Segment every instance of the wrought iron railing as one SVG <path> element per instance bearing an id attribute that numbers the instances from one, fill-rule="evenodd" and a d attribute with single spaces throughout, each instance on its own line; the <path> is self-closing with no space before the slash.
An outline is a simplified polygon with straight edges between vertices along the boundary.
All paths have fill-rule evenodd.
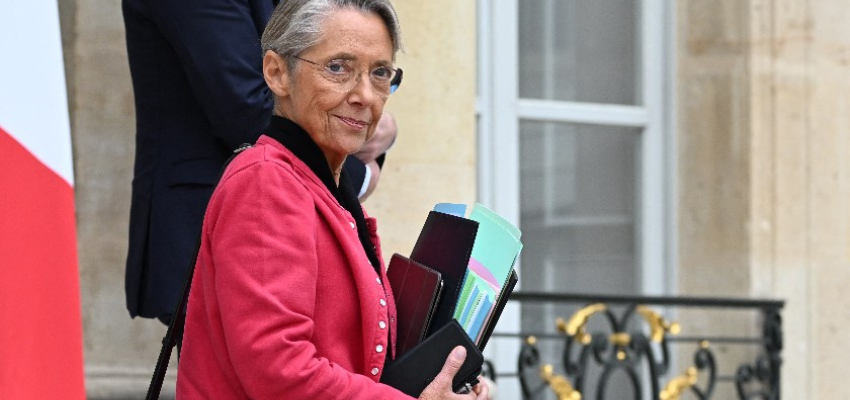
<path id="1" fill-rule="evenodd" d="M 516 334 L 495 333 L 495 340 L 522 340 L 515 370 L 487 362 L 484 374 L 498 383 L 510 379 L 519 379 L 523 400 L 555 398 L 559 400 L 599 399 L 647 399 L 676 400 L 682 398 L 712 399 L 716 398 L 763 399 L 779 399 L 782 340 L 781 313 L 784 301 L 679 297 L 604 296 L 517 292 L 511 296 L 511 303 L 518 303 L 524 308 L 536 305 L 572 309 L 572 313 L 548 322 L 555 329 L 531 332 L 523 322 L 521 332 Z M 667 315 L 691 314 L 690 319 L 710 328 L 701 332 L 693 332 L 666 318 L 658 309 L 663 309 Z M 741 323 L 726 317 L 736 311 L 752 314 L 748 322 Z M 704 322 L 713 313 L 725 320 L 718 323 Z M 671 365 L 677 365 L 677 371 L 671 371 Z M 719 392 L 718 386 L 728 386 Z M 689 335 L 680 335 L 685 329 Z"/>

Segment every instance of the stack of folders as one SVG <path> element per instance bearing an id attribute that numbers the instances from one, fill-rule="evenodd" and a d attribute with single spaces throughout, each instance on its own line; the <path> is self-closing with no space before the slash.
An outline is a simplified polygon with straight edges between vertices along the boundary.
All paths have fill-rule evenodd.
<path id="1" fill-rule="evenodd" d="M 391 259 L 388 269 L 388 276 L 397 307 L 396 358 L 386 365 L 381 381 L 395 387 L 416 398 L 440 370 L 451 349 L 460 344 L 467 348 L 467 360 L 454 379 L 454 390 L 461 391 L 467 384 L 474 384 L 481 370 L 484 358 L 481 354 L 518 279 L 513 267 L 522 247 L 519 230 L 499 215 L 479 204 L 475 205 L 467 218 L 465 205 L 451 204 L 439 204 L 429 214 L 409 259 L 396 253 Z"/>

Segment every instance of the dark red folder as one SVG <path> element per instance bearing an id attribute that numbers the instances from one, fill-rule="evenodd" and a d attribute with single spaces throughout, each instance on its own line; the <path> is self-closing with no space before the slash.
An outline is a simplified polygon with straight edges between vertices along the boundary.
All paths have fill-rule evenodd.
<path id="1" fill-rule="evenodd" d="M 396 344 L 397 354 L 401 355 L 421 342 L 425 337 L 432 316 L 439 298 L 442 287 L 441 273 L 409 259 L 399 254 L 394 254 L 389 264 L 387 274 L 396 304 L 397 314 L 397 339 Z"/>

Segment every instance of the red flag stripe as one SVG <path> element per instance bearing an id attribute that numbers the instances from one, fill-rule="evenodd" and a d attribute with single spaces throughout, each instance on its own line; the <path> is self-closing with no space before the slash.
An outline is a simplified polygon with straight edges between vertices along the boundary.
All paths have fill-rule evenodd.
<path id="1" fill-rule="evenodd" d="M 79 283 L 75 225 L 73 188 L 53 171 L 40 162 L 7 132 L 0 127 L 0 234 L 0 399 L 85 399 Z"/>

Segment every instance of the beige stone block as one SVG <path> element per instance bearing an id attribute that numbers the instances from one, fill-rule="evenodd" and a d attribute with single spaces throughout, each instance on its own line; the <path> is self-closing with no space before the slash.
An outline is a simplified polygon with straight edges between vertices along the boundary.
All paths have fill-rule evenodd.
<path id="1" fill-rule="evenodd" d="M 680 129 L 679 148 L 680 153 L 679 178 L 680 292 L 698 295 L 724 295 L 739 296 L 747 292 L 750 272 L 746 269 L 747 257 L 747 163 L 746 142 L 735 116 L 737 92 L 737 78 L 719 75 L 690 77 L 682 90 L 683 116 Z"/>
<path id="2" fill-rule="evenodd" d="M 758 297 L 775 297 L 776 265 L 776 200 L 777 175 L 774 152 L 776 139 L 774 132 L 773 110 L 772 83 L 770 76 L 762 71 L 752 77 L 750 96 L 750 116 L 751 148 L 750 165 L 751 177 L 749 215 L 750 249 L 750 262 L 753 273 L 751 294 Z"/>
<path id="3" fill-rule="evenodd" d="M 848 15 L 848 8 L 846 2 L 839 0 L 822 0 L 810 2 L 810 11 L 812 22 L 810 33 L 812 44 L 812 54 L 818 76 L 825 73 L 837 75 L 842 81 L 846 80 L 847 70 L 850 64 L 850 27 L 847 23 Z"/>
<path id="4" fill-rule="evenodd" d="M 850 324 L 850 318 L 838 310 L 845 310 L 850 304 L 846 294 L 850 279 L 850 249 L 848 191 L 850 185 L 847 160 L 850 155 L 850 129 L 848 93 L 850 86 L 848 63 L 850 56 L 850 30 L 842 20 L 846 21 L 846 5 L 833 1 L 817 1 L 812 3 L 810 12 L 813 19 L 809 67 L 813 74 L 809 94 L 809 138 L 808 145 L 811 156 L 808 196 L 809 212 L 809 227 L 811 286 L 810 326 L 814 327 L 810 339 L 812 364 L 810 372 L 812 379 L 812 398 L 826 398 L 850 393 L 850 384 L 843 377 L 849 372 L 846 363 L 847 353 L 840 345 Z"/>
<path id="5" fill-rule="evenodd" d="M 809 102 L 810 116 L 807 146 L 811 155 L 809 166 L 808 186 L 809 222 L 809 240 L 811 244 L 811 260 L 816 263 L 832 263 L 844 261 L 848 243 L 848 227 L 840 222 L 848 210 L 848 192 L 847 179 L 842 179 L 847 173 L 846 154 L 842 142 L 850 136 L 847 123 L 847 96 L 839 82 L 828 82 L 811 89 Z"/>
<path id="6" fill-rule="evenodd" d="M 406 51 L 398 57 L 397 64 L 405 70 L 405 79 L 400 90 L 388 101 L 388 108 L 396 115 L 400 129 L 400 140 L 405 144 L 393 149 L 393 157 L 397 160 L 426 163 L 458 165 L 463 168 L 475 168 L 475 94 L 476 58 L 475 43 L 476 37 L 474 3 L 440 0 L 424 2 L 397 2 L 396 6 L 400 16 Z"/>
<path id="7" fill-rule="evenodd" d="M 772 41 L 773 15 L 769 12 L 771 0 L 752 1 L 749 10 L 749 54 L 748 58 L 749 78 L 749 130 L 751 138 L 750 173 L 750 204 L 749 217 L 750 245 L 750 259 L 753 276 L 751 294 L 760 297 L 775 297 L 776 274 L 776 228 L 775 224 L 776 200 L 775 136 L 775 109 L 773 75 Z"/>
<path id="8" fill-rule="evenodd" d="M 763 12 L 768 13 L 771 23 L 770 30 L 762 39 L 766 40 L 770 48 L 768 68 L 760 64 L 756 77 L 758 85 L 766 75 L 769 79 L 769 89 L 760 93 L 771 103 L 770 114 L 759 115 L 772 121 L 761 125 L 768 130 L 757 135 L 773 135 L 772 147 L 753 150 L 773 164 L 773 172 L 755 179 L 773 179 L 773 201 L 765 203 L 772 205 L 773 253 L 772 261 L 775 271 L 771 279 L 775 282 L 774 296 L 787 300 L 783 314 L 786 343 L 783 355 L 783 395 L 792 398 L 809 398 L 810 381 L 808 373 L 811 360 L 810 346 L 811 332 L 806 326 L 810 323 L 808 311 L 810 304 L 808 257 L 810 249 L 806 238 L 808 225 L 808 206 L 806 201 L 807 167 L 811 156 L 806 146 L 808 113 L 807 93 L 810 82 L 807 67 L 809 21 L 805 2 L 773 1 Z"/>
<path id="9" fill-rule="evenodd" d="M 788 78 L 776 80 L 776 137 L 775 141 L 776 149 L 776 214 L 777 244 L 776 249 L 778 258 L 796 265 L 804 265 L 808 250 L 806 244 L 807 220 L 806 197 L 807 177 L 807 164 L 809 157 L 806 144 L 807 138 L 806 114 L 807 108 L 805 102 L 806 87 L 804 82 L 797 79 Z"/>
<path id="10" fill-rule="evenodd" d="M 733 0 L 720 0 L 718 1 L 689 1 L 680 3 L 679 14 L 687 23 L 684 34 L 687 57 L 701 57 L 717 55 L 737 57 L 741 55 L 744 46 L 748 38 L 746 5 L 739 1 Z"/>
<path id="11" fill-rule="evenodd" d="M 781 377 L 783 397 L 798 398 L 815 398 L 809 396 L 809 372 L 813 361 L 810 357 L 811 321 L 809 316 L 810 300 L 809 273 L 803 265 L 793 263 L 789 264 L 779 260 L 775 266 L 777 270 L 774 297 L 785 300 L 785 306 L 782 311 L 784 347 L 782 353 L 783 360 Z"/>
<path id="12" fill-rule="evenodd" d="M 850 382 L 845 378 L 848 371 L 847 362 L 850 353 L 845 346 L 848 326 L 850 328 L 850 315 L 846 312 L 850 307 L 850 298 L 847 294 L 847 288 L 850 283 L 850 263 L 834 263 L 824 264 L 816 263 L 812 265 L 811 300 L 809 311 L 810 317 L 806 326 L 812 332 L 809 338 L 811 349 L 809 372 L 811 376 L 811 399 L 823 399 L 845 397 L 850 393 Z"/>

